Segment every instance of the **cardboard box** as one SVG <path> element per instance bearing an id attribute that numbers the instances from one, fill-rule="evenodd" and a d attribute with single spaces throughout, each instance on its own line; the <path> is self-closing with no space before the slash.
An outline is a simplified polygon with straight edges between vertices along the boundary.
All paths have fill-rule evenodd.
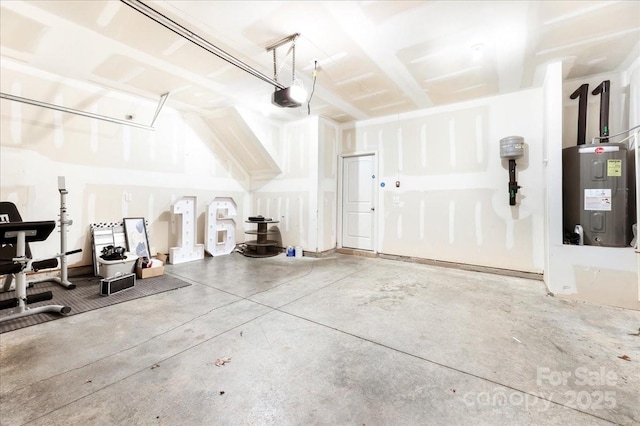
<path id="1" fill-rule="evenodd" d="M 157 254 L 155 257 L 159 260 L 163 262 L 163 264 L 168 264 L 169 256 L 168 254 L 158 253 Z"/>
<path id="2" fill-rule="evenodd" d="M 143 279 L 153 277 L 160 276 L 164 274 L 164 266 L 158 266 L 160 267 L 144 268 L 136 267 L 136 274 L 139 279 Z"/>

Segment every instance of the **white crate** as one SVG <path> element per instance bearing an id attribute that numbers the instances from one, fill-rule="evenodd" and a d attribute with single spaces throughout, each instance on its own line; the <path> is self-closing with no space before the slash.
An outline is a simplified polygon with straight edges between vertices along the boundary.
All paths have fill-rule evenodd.
<path id="1" fill-rule="evenodd" d="M 126 259 L 118 260 L 105 260 L 99 257 L 98 261 L 100 264 L 99 273 L 100 271 L 100 276 L 107 278 L 111 277 L 115 277 L 118 273 L 123 274 L 127 274 L 135 272 L 136 263 L 138 256 L 128 253 Z"/>

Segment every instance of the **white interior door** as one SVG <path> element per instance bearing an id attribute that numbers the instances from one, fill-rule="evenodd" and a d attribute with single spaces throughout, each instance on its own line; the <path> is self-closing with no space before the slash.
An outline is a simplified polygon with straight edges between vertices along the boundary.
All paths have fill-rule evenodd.
<path id="1" fill-rule="evenodd" d="M 374 155 L 362 155 L 364 156 L 346 157 L 343 162 L 342 207 L 342 246 L 350 248 L 365 250 L 373 250 L 374 246 L 373 242 L 374 220 L 375 215 L 374 194 L 375 176 Z"/>

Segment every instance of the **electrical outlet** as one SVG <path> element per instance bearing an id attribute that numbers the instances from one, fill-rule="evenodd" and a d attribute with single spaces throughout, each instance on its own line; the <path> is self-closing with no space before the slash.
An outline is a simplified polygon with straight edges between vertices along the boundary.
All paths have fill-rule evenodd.
<path id="1" fill-rule="evenodd" d="M 132 194 L 128 192 L 125 192 L 125 201 L 129 202 L 132 201 Z"/>

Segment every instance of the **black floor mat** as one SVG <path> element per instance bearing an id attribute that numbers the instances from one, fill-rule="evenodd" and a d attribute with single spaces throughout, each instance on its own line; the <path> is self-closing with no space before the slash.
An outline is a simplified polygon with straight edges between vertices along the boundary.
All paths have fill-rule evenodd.
<path id="1" fill-rule="evenodd" d="M 29 304 L 28 307 L 34 307 L 50 305 L 62 305 L 71 307 L 71 312 L 65 316 L 73 315 L 101 308 L 123 302 L 188 286 L 191 284 L 167 275 L 137 280 L 134 287 L 108 296 L 99 296 L 100 277 L 74 277 L 69 280 L 76 285 L 76 289 L 67 289 L 54 282 L 44 282 L 27 289 L 27 295 L 48 291 L 53 291 L 53 300 Z M 64 315 L 53 313 L 40 313 L 0 323 L 0 333 L 11 331 L 64 317 Z M 0 293 L 0 300 L 10 299 L 16 296 L 14 291 Z M 0 310 L 0 318 L 11 314 L 13 309 Z"/>

